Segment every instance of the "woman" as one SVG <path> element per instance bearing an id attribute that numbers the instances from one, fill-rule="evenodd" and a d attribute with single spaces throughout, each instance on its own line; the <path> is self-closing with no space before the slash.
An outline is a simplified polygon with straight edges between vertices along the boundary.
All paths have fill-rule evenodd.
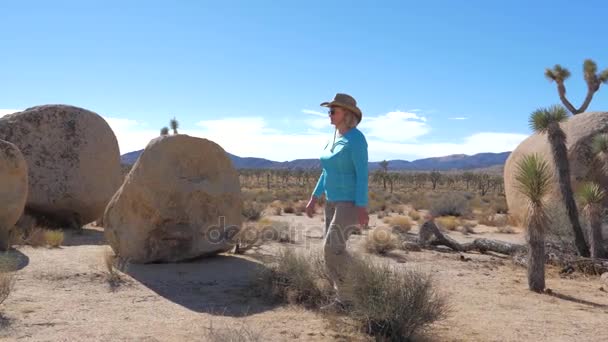
<path id="1" fill-rule="evenodd" d="M 325 213 L 324 256 L 327 269 L 336 292 L 336 297 L 334 301 L 321 309 L 328 310 L 345 310 L 345 304 L 349 301 L 343 285 L 346 269 L 349 265 L 350 257 L 346 249 L 346 242 L 352 231 L 368 224 L 369 219 L 367 210 L 368 198 L 368 158 L 367 143 L 363 133 L 356 128 L 362 118 L 362 112 L 357 106 L 354 98 L 346 94 L 337 93 L 332 101 L 322 103 L 321 106 L 328 107 L 331 120 L 331 124 L 335 126 L 334 140 L 331 145 L 327 145 L 320 159 L 323 170 L 306 209 L 307 216 L 313 217 L 318 199 L 324 193 L 326 197 Z M 336 133 L 340 134 L 336 141 Z"/>

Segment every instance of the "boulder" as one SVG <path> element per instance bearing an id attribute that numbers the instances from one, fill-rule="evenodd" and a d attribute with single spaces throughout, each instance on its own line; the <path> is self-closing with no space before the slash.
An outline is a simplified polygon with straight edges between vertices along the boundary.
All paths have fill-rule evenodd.
<path id="1" fill-rule="evenodd" d="M 567 137 L 567 145 L 573 190 L 576 191 L 580 183 L 590 178 L 599 183 L 605 188 L 608 184 L 608 177 L 600 170 L 591 150 L 591 141 L 596 134 L 608 132 L 608 112 L 591 112 L 574 115 L 561 125 Z M 555 166 L 546 134 L 533 134 L 522 142 L 510 155 L 507 160 L 504 169 L 505 192 L 509 213 L 522 222 L 527 210 L 527 199 L 518 191 L 515 178 L 518 162 L 524 155 L 536 153 L 543 157 L 548 164 L 553 173 L 553 179 L 549 193 L 546 198 L 547 203 L 560 203 L 561 199 Z"/>
<path id="2" fill-rule="evenodd" d="M 239 176 L 227 154 L 220 146 L 209 140 L 183 135 L 160 136 L 149 143 L 106 208 L 103 220 L 106 238 L 117 255 L 134 263 L 173 262 L 226 251 L 232 247 L 231 239 L 240 229 L 242 222 L 242 203 Z"/>
<path id="3" fill-rule="evenodd" d="M 5 250 L 9 248 L 9 236 L 10 232 L 22 214 L 25 206 L 28 191 L 27 166 L 25 159 L 20 151 L 15 145 L 0 139 L 0 238 L 0 250 Z"/>
<path id="4" fill-rule="evenodd" d="M 101 216 L 108 202 L 122 182 L 119 147 L 115 135 L 105 120 L 97 114 L 84 109 L 65 105 L 45 105 L 31 108 L 0 118 L 0 138 L 16 145 L 21 150 L 28 164 L 28 174 L 29 190 L 26 206 L 26 212 L 55 219 L 59 223 L 79 226 L 92 221 Z"/>

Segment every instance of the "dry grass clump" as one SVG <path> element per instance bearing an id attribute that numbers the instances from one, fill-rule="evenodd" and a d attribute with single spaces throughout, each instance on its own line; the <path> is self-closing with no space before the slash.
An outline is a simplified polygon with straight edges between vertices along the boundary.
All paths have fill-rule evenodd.
<path id="1" fill-rule="evenodd" d="M 25 244 L 29 245 L 33 247 L 41 247 L 46 245 L 46 242 L 45 229 L 37 227 L 34 227 L 27 232 L 26 232 L 24 240 Z"/>
<path id="2" fill-rule="evenodd" d="M 243 203 L 243 207 L 242 214 L 245 219 L 249 221 L 256 221 L 260 219 L 264 210 L 264 206 L 254 201 L 246 201 Z"/>
<path id="3" fill-rule="evenodd" d="M 501 196 L 497 196 L 493 201 L 490 207 L 493 212 L 497 214 L 507 214 L 508 212 L 508 208 L 506 200 L 506 198 Z"/>
<path id="4" fill-rule="evenodd" d="M 266 212 L 270 215 L 280 216 L 282 213 L 283 209 L 283 205 L 281 201 L 279 200 L 275 200 L 266 208 Z"/>
<path id="5" fill-rule="evenodd" d="M 294 239 L 295 232 L 291 230 L 288 222 L 278 221 L 272 220 L 268 218 L 262 218 L 257 224 L 256 229 L 257 227 L 259 238 L 263 241 L 274 241 L 287 243 L 291 243 L 295 242 L 295 237 Z"/>
<path id="6" fill-rule="evenodd" d="M 214 342 L 260 342 L 266 340 L 260 331 L 251 327 L 245 323 L 235 324 L 231 324 L 231 326 L 220 328 L 215 328 L 211 324 L 206 335 L 205 341 Z"/>
<path id="7" fill-rule="evenodd" d="M 435 222 L 442 228 L 446 230 L 453 231 L 457 229 L 460 224 L 460 219 L 454 216 L 443 216 L 435 219 Z"/>
<path id="8" fill-rule="evenodd" d="M 427 197 L 424 193 L 416 193 L 416 194 L 412 196 L 409 203 L 415 211 L 416 210 L 426 209 L 430 208 L 431 204 L 431 203 Z"/>
<path id="9" fill-rule="evenodd" d="M 394 232 L 402 233 L 406 233 L 410 231 L 412 226 L 412 224 L 408 216 L 395 216 L 390 218 L 387 224 L 389 224 L 392 228 Z"/>
<path id="10" fill-rule="evenodd" d="M 466 222 L 459 227 L 458 226 L 457 230 L 466 235 L 470 234 L 474 234 L 476 233 L 473 228 L 478 224 L 471 222 Z"/>
<path id="11" fill-rule="evenodd" d="M 16 268 L 16 263 L 14 259 L 10 257 L 9 253 L 2 253 L 0 256 L 0 305 L 7 299 L 11 292 L 13 288 L 15 280 L 14 276 L 14 272 Z"/>
<path id="12" fill-rule="evenodd" d="M 370 334 L 377 336 L 380 340 L 407 341 L 416 333 L 424 330 L 429 324 L 446 317 L 449 310 L 445 298 L 438 293 L 430 276 L 413 270 L 403 269 L 398 270 L 386 263 L 378 264 L 369 259 L 355 258 L 351 264 L 346 281 L 348 292 L 352 294 L 352 307 L 349 311 L 349 315 L 356 319 Z"/>
<path id="13" fill-rule="evenodd" d="M 408 213 L 408 215 L 411 219 L 415 221 L 419 221 L 421 219 L 421 215 L 419 211 L 415 210 L 410 210 Z"/>
<path id="14" fill-rule="evenodd" d="M 111 289 L 114 290 L 126 282 L 121 272 L 126 272 L 128 265 L 128 260 L 117 256 L 114 253 L 111 249 L 106 249 L 102 255 L 102 260 L 105 267 L 105 272 L 106 280 Z"/>
<path id="15" fill-rule="evenodd" d="M 505 226 L 509 223 L 509 219 L 508 215 L 504 214 L 497 214 L 490 212 L 492 211 L 488 211 L 484 213 L 483 213 L 481 217 L 478 221 L 479 224 L 485 225 L 491 227 L 501 227 Z"/>
<path id="16" fill-rule="evenodd" d="M 326 303 L 329 301 L 332 290 L 326 273 L 322 254 L 317 250 L 308 251 L 307 253 L 300 253 L 288 248 L 282 248 L 277 255 L 276 261 L 267 268 L 262 268 L 257 275 L 254 284 L 254 289 L 262 295 L 272 299 L 293 304 L 300 304 L 310 307 L 317 307 Z"/>
<path id="17" fill-rule="evenodd" d="M 441 194 L 436 198 L 432 202 L 430 208 L 430 214 L 435 217 L 444 216 L 453 216 L 462 217 L 466 216 L 470 214 L 470 210 L 469 203 L 466 197 L 459 193 L 451 192 Z"/>
<path id="18" fill-rule="evenodd" d="M 46 245 L 52 248 L 57 248 L 63 243 L 64 239 L 64 232 L 59 230 L 45 230 L 44 233 L 44 238 Z"/>
<path id="19" fill-rule="evenodd" d="M 502 227 L 498 227 L 497 230 L 498 233 L 507 234 L 514 234 L 516 233 L 514 229 L 510 226 L 500 226 Z"/>
<path id="20" fill-rule="evenodd" d="M 398 238 L 393 234 L 391 230 L 387 228 L 377 228 L 370 231 L 367 237 L 364 242 L 364 247 L 367 252 L 380 255 L 384 255 L 389 252 L 397 248 L 399 244 Z"/>

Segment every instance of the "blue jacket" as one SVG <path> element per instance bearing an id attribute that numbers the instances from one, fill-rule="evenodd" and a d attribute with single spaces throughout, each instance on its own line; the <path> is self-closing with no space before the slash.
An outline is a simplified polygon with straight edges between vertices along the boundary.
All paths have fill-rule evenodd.
<path id="1" fill-rule="evenodd" d="M 365 207 L 368 203 L 368 155 L 367 142 L 362 132 L 356 128 L 352 128 L 334 142 L 333 148 L 333 152 L 331 144 L 327 145 L 320 159 L 321 165 L 323 169 L 313 193 L 314 197 L 319 197 L 325 192 L 327 202 L 344 201 L 354 201 L 356 206 Z"/>

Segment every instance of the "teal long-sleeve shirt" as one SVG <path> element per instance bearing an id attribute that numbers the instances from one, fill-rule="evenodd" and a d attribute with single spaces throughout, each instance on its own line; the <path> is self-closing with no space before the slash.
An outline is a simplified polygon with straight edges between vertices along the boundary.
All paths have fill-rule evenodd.
<path id="1" fill-rule="evenodd" d="M 331 202 L 340 201 L 354 201 L 356 206 L 362 207 L 366 207 L 368 203 L 368 150 L 367 142 L 363 133 L 356 128 L 353 128 L 348 131 L 335 142 L 333 146 L 333 152 L 331 144 L 327 145 L 320 159 L 322 168 L 323 169 L 316 186 L 313 192 L 313 196 L 318 197 L 325 193 L 327 201 Z"/>

